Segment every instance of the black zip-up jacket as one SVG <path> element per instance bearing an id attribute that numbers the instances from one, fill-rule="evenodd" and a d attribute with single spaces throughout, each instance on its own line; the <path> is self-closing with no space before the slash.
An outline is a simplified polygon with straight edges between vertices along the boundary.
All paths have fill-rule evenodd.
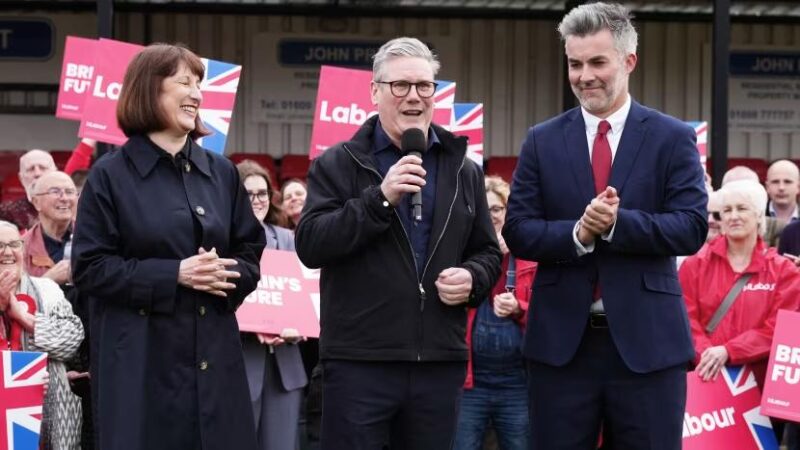
<path id="1" fill-rule="evenodd" d="M 381 177 L 375 166 L 372 150 L 373 135 L 377 120 L 377 116 L 368 119 L 350 141 L 331 147 L 313 162 L 308 174 L 308 193 L 302 217 L 296 231 L 296 246 L 299 257 L 308 267 L 321 267 L 321 321 L 320 358 L 371 361 L 459 361 L 467 359 L 466 334 L 466 306 L 475 306 L 488 295 L 500 272 L 501 254 L 488 211 L 482 172 L 478 166 L 466 157 L 466 138 L 457 137 L 438 126 L 432 125 L 442 145 L 439 153 L 436 201 L 427 259 L 421 279 L 417 276 L 410 240 L 396 212 L 385 202 L 380 189 Z M 463 267 L 472 274 L 473 284 L 468 305 L 449 306 L 441 301 L 434 283 L 441 271 L 451 267 Z"/>

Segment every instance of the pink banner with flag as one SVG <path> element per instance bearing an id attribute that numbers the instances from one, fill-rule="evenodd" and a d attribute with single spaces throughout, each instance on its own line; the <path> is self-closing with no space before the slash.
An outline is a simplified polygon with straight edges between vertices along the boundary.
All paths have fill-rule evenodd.
<path id="1" fill-rule="evenodd" d="M 447 129 L 457 136 L 465 136 L 468 140 L 467 156 L 480 166 L 483 166 L 484 151 L 483 140 L 484 142 L 483 115 L 484 108 L 482 103 L 455 103 L 452 107 L 452 114 L 450 124 Z"/>
<path id="2" fill-rule="evenodd" d="M 319 84 L 309 154 L 310 159 L 314 159 L 331 146 L 342 141 L 349 140 L 366 120 L 377 113 L 371 99 L 370 84 L 372 80 L 372 71 L 349 69 L 330 66 L 321 66 Z M 437 89 L 434 95 L 434 105 L 433 122 L 442 125 L 448 125 L 451 120 L 451 107 L 455 98 L 456 82 L 437 80 Z"/>
<path id="3" fill-rule="evenodd" d="M 2 351 L 2 356 L 0 360 L 0 372 L 2 376 L 2 384 L 0 388 L 0 450 L 38 450 L 42 419 L 42 409 L 44 393 L 44 377 L 47 367 L 47 357 L 45 353 L 33 352 Z"/>
<path id="4" fill-rule="evenodd" d="M 778 313 L 761 404 L 762 413 L 769 416 L 796 422 L 800 422 L 800 313 L 791 311 L 782 310 Z"/>
<path id="5" fill-rule="evenodd" d="M 708 153 L 707 145 L 708 143 L 708 122 L 702 121 L 690 121 L 686 123 L 694 128 L 697 138 L 697 148 L 700 155 L 701 163 L 705 170 Z"/>
<path id="6" fill-rule="evenodd" d="M 66 43 L 56 117 L 82 121 L 78 135 L 121 146 L 127 139 L 116 123 L 116 107 L 125 72 L 128 65 L 135 55 L 145 47 L 139 45 L 106 39 L 94 40 L 68 36 Z M 212 135 L 199 139 L 198 143 L 205 148 L 218 153 L 223 153 L 232 118 L 242 67 L 234 64 L 201 58 L 206 73 L 200 87 L 203 98 L 199 114 L 205 126 L 212 131 Z"/>
<path id="7" fill-rule="evenodd" d="M 81 120 L 85 100 L 91 91 L 95 77 L 95 45 L 98 41 L 94 39 L 89 39 L 72 36 L 67 36 L 66 41 L 56 111 L 56 117 L 71 120 Z"/>
<path id="8" fill-rule="evenodd" d="M 738 450 L 778 450 L 778 445 L 769 419 L 760 413 L 760 394 L 754 374 L 748 366 L 725 366 L 715 381 L 703 382 L 695 372 L 687 373 L 687 400 L 683 426 L 683 450 L 704 450 L 715 449 Z"/>
<path id="9" fill-rule="evenodd" d="M 255 291 L 246 298 L 235 314 L 241 331 L 265 333 L 279 335 L 284 328 L 294 328 L 304 337 L 319 337 L 320 328 L 319 321 L 320 313 L 319 290 L 319 270 L 305 268 L 294 252 L 267 249 L 262 252 L 261 265 L 261 278 Z"/>

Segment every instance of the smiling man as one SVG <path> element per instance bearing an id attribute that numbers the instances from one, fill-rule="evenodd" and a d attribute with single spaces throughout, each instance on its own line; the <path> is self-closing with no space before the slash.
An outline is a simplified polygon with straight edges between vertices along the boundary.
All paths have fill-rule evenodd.
<path id="1" fill-rule="evenodd" d="M 75 215 L 78 199 L 76 187 L 70 176 L 63 172 L 57 171 L 51 171 L 41 176 L 36 182 L 31 194 L 32 202 L 38 213 L 38 221 L 24 236 L 26 257 L 25 264 L 25 271 L 33 276 L 50 278 L 62 287 L 69 281 L 70 269 L 69 254 L 66 254 L 71 237 L 71 230 Z"/>
<path id="2" fill-rule="evenodd" d="M 392 449 L 436 450 L 450 448 L 457 417 L 457 406 L 466 373 L 466 309 L 485 299 L 499 274 L 501 255 L 488 211 L 481 169 L 466 157 L 466 141 L 431 123 L 439 63 L 426 45 L 414 38 L 398 38 L 384 44 L 375 56 L 370 90 L 378 115 L 368 119 L 350 141 L 333 146 L 313 162 L 309 172 L 306 204 L 296 232 L 297 253 L 308 267 L 321 267 L 321 321 L 320 354 L 323 370 L 322 450 L 375 450 L 389 443 Z M 424 136 L 422 158 L 400 152 L 402 136 L 408 129 L 418 129 Z M 422 192 L 422 218 L 412 217 L 411 193 Z"/>
<path id="3" fill-rule="evenodd" d="M 523 145 L 510 196 L 503 236 L 511 252 L 520 258 L 539 262 L 528 318 L 524 354 L 529 360 L 532 450 L 594 449 L 602 427 L 606 449 L 680 450 L 686 390 L 686 366 L 695 355 L 673 256 L 692 254 L 702 245 L 707 235 L 706 192 L 693 129 L 678 120 L 636 103 L 628 92 L 629 78 L 637 63 L 637 35 L 627 10 L 618 4 L 592 3 L 576 7 L 566 15 L 558 28 L 565 45 L 569 82 L 581 106 L 531 128 Z"/>

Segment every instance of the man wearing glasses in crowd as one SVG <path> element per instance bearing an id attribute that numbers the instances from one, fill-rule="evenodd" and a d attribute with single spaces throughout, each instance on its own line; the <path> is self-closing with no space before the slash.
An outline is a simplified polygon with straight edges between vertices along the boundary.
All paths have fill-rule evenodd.
<path id="1" fill-rule="evenodd" d="M 313 162 L 309 172 L 307 202 L 296 233 L 297 253 L 308 267 L 321 267 L 321 323 L 320 354 L 323 366 L 323 388 L 322 449 L 373 450 L 389 444 L 392 449 L 436 450 L 450 447 L 457 417 L 457 406 L 465 376 L 468 353 L 465 340 L 466 308 L 485 300 L 499 273 L 501 255 L 488 211 L 480 168 L 466 157 L 466 141 L 431 123 L 439 62 L 424 43 L 412 38 L 398 38 L 384 44 L 374 57 L 371 97 L 379 113 L 366 121 L 350 141 L 333 146 Z M 427 144 L 421 157 L 401 153 L 401 136 L 412 127 L 423 131 Z M 411 193 L 422 192 L 422 218 L 412 217 Z"/>

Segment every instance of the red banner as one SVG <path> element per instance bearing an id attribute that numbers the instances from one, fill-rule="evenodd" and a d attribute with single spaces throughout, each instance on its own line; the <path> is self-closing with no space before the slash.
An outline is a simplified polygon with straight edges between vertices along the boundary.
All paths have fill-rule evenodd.
<path id="1" fill-rule="evenodd" d="M 84 103 L 92 89 L 95 75 L 94 58 L 95 45 L 98 41 L 90 39 L 68 36 L 66 40 L 56 112 L 56 117 L 64 119 L 81 120 L 84 108 Z"/>
<path id="2" fill-rule="evenodd" d="M 704 450 L 715 449 L 738 450 L 777 450 L 778 446 L 769 419 L 761 414 L 759 406 L 760 394 L 753 372 L 746 366 L 726 367 L 721 370 L 715 381 L 703 382 L 694 371 L 687 374 L 687 401 L 683 427 L 683 450 Z"/>
<path id="3" fill-rule="evenodd" d="M 330 66 L 321 66 L 319 84 L 309 152 L 310 159 L 314 159 L 331 146 L 342 141 L 349 140 L 366 120 L 377 113 L 371 99 L 370 84 L 372 80 L 372 71 L 349 69 Z M 437 80 L 438 87 L 434 96 L 435 107 L 432 122 L 445 126 L 450 126 L 452 106 L 455 96 L 456 82 Z"/>
<path id="4" fill-rule="evenodd" d="M 782 310 L 778 314 L 777 319 L 761 405 L 763 414 L 800 423 L 800 378 L 800 313 Z"/>
<path id="5" fill-rule="evenodd" d="M 116 119 L 116 107 L 125 73 L 129 63 L 133 58 L 143 47 L 138 45 L 106 39 L 102 39 L 95 44 L 95 77 L 92 89 L 86 98 L 78 136 L 90 138 L 117 145 L 123 144 L 127 139 L 119 128 Z"/>
<path id="6" fill-rule="evenodd" d="M 300 335 L 307 337 L 319 337 L 319 270 L 307 269 L 300 261 L 295 253 L 268 249 L 263 252 L 261 260 L 261 278 L 255 291 L 246 297 L 236 314 L 240 330 L 279 335 L 284 328 L 296 328 Z"/>

